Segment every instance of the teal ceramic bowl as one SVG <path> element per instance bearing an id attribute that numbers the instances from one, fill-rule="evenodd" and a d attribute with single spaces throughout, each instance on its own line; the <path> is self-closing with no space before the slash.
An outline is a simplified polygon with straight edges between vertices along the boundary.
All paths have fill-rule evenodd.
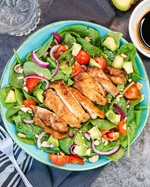
<path id="1" fill-rule="evenodd" d="M 75 165 L 71 164 L 67 164 L 63 166 L 60 167 L 53 164 L 52 164 L 48 158 L 48 154 L 39 150 L 36 146 L 30 145 L 28 145 L 18 140 L 18 139 L 15 134 L 16 130 L 15 129 L 15 125 L 10 124 L 5 118 L 6 110 L 1 104 L 1 113 L 2 119 L 6 128 L 8 132 L 12 138 L 25 152 L 38 161 L 53 167 L 59 168 L 65 170 L 80 171 L 89 170 L 100 167 L 110 162 L 110 160 L 106 158 L 101 156 L 99 160 L 95 163 L 91 163 L 87 161 L 85 162 L 84 166 L 82 165 L 77 164 Z M 102 37 L 108 32 L 110 31 L 109 29 L 93 23 L 80 21 L 63 21 L 59 22 L 53 23 L 44 27 L 33 34 L 22 44 L 18 50 L 18 53 L 21 59 L 25 58 L 27 54 L 36 48 L 40 47 L 43 44 L 47 41 L 50 36 L 52 32 L 56 32 L 61 29 L 68 26 L 73 25 L 79 24 L 88 26 L 98 30 Z M 148 77 L 144 66 L 139 56 L 137 54 L 136 58 L 136 62 L 140 72 L 140 75 L 145 78 L 147 79 L 145 80 L 140 80 L 143 85 L 142 93 L 145 95 L 145 98 L 141 105 L 148 105 L 149 107 L 150 99 L 150 91 Z M 15 59 L 14 55 L 7 64 L 4 70 L 1 80 L 1 88 L 9 84 L 9 75 L 10 69 L 15 60 Z M 146 124 L 148 118 L 149 112 L 149 108 L 143 110 L 142 117 L 142 119 L 135 138 L 133 142 L 132 143 L 138 138 Z M 121 44 L 128 42 L 123 39 L 121 39 Z"/>

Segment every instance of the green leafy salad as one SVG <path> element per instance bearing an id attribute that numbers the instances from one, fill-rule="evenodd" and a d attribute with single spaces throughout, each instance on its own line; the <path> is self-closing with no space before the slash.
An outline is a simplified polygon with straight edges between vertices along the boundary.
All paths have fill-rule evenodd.
<path id="1" fill-rule="evenodd" d="M 134 139 L 142 117 L 143 106 L 137 105 L 145 99 L 141 92 L 142 84 L 137 80 L 143 79 L 139 74 L 135 59 L 136 53 L 136 49 L 134 45 L 130 43 L 121 44 L 122 33 L 109 31 L 103 38 L 97 30 L 83 25 L 72 25 L 56 32 L 52 32 L 50 37 L 45 44 L 30 52 L 25 59 L 20 59 L 19 55 L 15 49 L 14 52 L 16 59 L 10 70 L 10 84 L 2 88 L 0 94 L 0 99 L 3 106 L 7 109 L 6 118 L 10 123 L 15 124 L 16 128 L 16 135 L 20 141 L 29 144 L 34 145 L 42 151 L 47 152 L 51 163 L 61 166 L 67 163 L 84 165 L 84 162 L 96 162 L 103 156 L 115 161 L 119 160 L 124 155 L 126 148 L 130 153 L 130 144 Z"/>

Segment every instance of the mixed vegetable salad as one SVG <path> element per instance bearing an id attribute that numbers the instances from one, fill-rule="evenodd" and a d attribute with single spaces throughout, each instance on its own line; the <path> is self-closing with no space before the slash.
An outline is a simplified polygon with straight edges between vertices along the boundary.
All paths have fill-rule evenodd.
<path id="1" fill-rule="evenodd" d="M 16 135 L 19 140 L 29 144 L 36 145 L 39 149 L 48 153 L 50 161 L 55 164 L 61 166 L 67 163 L 78 164 L 84 165 L 84 161 L 95 162 L 102 156 L 105 156 L 110 159 L 116 161 L 124 155 L 126 149 L 130 150 L 130 144 L 134 138 L 142 117 L 142 111 L 145 107 L 137 105 L 145 99 L 141 91 L 143 85 L 137 81 L 143 79 L 140 75 L 135 61 L 136 51 L 134 44 L 128 43 L 121 45 L 120 42 L 122 35 L 120 32 L 109 32 L 103 38 L 97 30 L 81 25 L 69 26 L 57 32 L 53 32 L 50 37 L 44 45 L 27 54 L 26 59 L 20 59 L 18 53 L 14 50 L 16 61 L 11 67 L 10 76 L 10 84 L 1 89 L 0 96 L 2 105 L 7 108 L 6 119 L 11 123 L 16 125 Z M 63 138 L 56 138 L 53 134 L 48 132 L 34 120 L 34 115 L 33 106 L 45 109 L 53 113 L 56 113 L 45 105 L 45 92 L 50 89 L 55 90 L 50 86 L 58 81 L 62 81 L 68 87 L 74 88 L 74 82 L 81 73 L 88 73 L 89 68 L 95 68 L 106 75 L 108 84 L 102 84 L 105 95 L 106 103 L 101 105 L 96 103 L 95 101 L 91 101 L 97 109 L 103 113 L 103 117 L 91 117 L 86 121 L 81 123 L 80 128 L 75 128 L 68 124 L 67 132 Z M 108 89 L 109 83 L 113 85 L 118 92 L 115 94 Z M 65 121 L 65 115 L 63 120 Z"/>

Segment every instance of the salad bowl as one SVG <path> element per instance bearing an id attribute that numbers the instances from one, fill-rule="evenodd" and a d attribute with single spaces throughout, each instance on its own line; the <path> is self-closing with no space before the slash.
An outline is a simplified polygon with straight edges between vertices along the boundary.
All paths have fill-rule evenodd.
<path id="1" fill-rule="evenodd" d="M 37 146 L 33 145 L 29 145 L 22 142 L 17 138 L 15 125 L 13 125 L 7 121 L 6 116 L 6 107 L 5 109 L 1 103 L 1 113 L 2 119 L 6 128 L 8 132 L 12 138 L 25 152 L 38 161 L 48 165 L 54 167 L 65 170 L 80 171 L 89 170 L 100 167 L 110 162 L 111 160 L 103 156 L 100 156 L 100 158 L 97 162 L 93 163 L 87 161 L 86 160 L 84 165 L 76 164 L 66 164 L 62 166 L 58 166 L 53 164 L 49 159 L 47 153 L 37 148 Z M 20 59 L 25 59 L 26 55 L 30 53 L 32 51 L 43 45 L 49 38 L 52 32 L 56 32 L 66 27 L 74 25 L 82 25 L 94 28 L 95 29 L 100 33 L 101 37 L 104 37 L 110 30 L 102 26 L 93 23 L 80 21 L 59 21 L 61 22 L 56 22 L 46 26 L 42 28 L 34 33 L 21 45 L 17 51 L 18 55 L 19 55 Z M 149 112 L 150 94 L 149 96 L 150 91 L 148 77 L 146 70 L 138 54 L 137 54 L 135 58 L 137 66 L 140 72 L 140 76 L 144 78 L 139 80 L 143 86 L 142 91 L 143 95 L 145 96 L 144 99 L 139 105 L 145 106 L 149 106 L 143 110 L 142 111 L 142 119 L 139 126 L 134 139 L 132 143 L 138 138 L 146 124 L 148 118 Z M 1 89 L 9 84 L 10 72 L 12 66 L 15 61 L 15 54 L 9 61 L 6 66 L 2 75 L 1 80 Z M 122 38 L 121 41 L 121 45 L 125 44 L 128 42 L 126 40 Z"/>

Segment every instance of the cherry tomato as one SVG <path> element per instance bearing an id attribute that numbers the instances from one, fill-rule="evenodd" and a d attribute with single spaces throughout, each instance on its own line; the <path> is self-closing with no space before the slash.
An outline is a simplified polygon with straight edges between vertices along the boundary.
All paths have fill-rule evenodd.
<path id="1" fill-rule="evenodd" d="M 106 69 L 107 63 L 105 59 L 101 57 L 95 57 L 94 59 L 100 66 L 100 70 L 101 68 L 103 72 L 104 71 L 105 73 Z"/>
<path id="2" fill-rule="evenodd" d="M 68 162 L 73 164 L 77 164 L 78 163 L 82 165 L 84 165 L 84 163 L 83 158 L 80 157 L 76 155 L 71 154 L 73 155 L 69 155 L 69 161 Z"/>
<path id="3" fill-rule="evenodd" d="M 100 130 L 101 133 L 103 138 L 106 140 L 110 141 L 114 141 L 118 139 L 119 137 L 119 133 L 114 131 L 114 129 L 110 129 L 112 130 Z"/>
<path id="4" fill-rule="evenodd" d="M 66 164 L 66 162 L 67 164 L 69 160 L 69 156 L 65 155 L 49 154 L 49 158 L 51 161 L 53 163 L 59 166 L 62 166 Z"/>
<path id="5" fill-rule="evenodd" d="M 131 100 L 134 100 L 139 98 L 140 94 L 140 92 L 138 88 L 136 83 L 134 83 L 124 94 L 125 97 Z"/>
<path id="6" fill-rule="evenodd" d="M 28 78 L 26 81 L 26 86 L 29 92 L 32 93 L 34 89 L 38 84 L 39 83 L 39 79 L 37 78 Z"/>
<path id="7" fill-rule="evenodd" d="M 31 98 L 30 98 L 28 99 L 27 99 L 23 101 L 23 105 L 26 107 L 30 107 L 32 105 L 36 105 L 37 104 L 35 100 Z"/>
<path id="8" fill-rule="evenodd" d="M 121 135 L 126 136 L 127 135 L 127 131 L 122 127 L 125 125 L 125 120 L 124 119 L 120 121 L 118 125 L 118 130 Z"/>
<path id="9" fill-rule="evenodd" d="M 76 62 L 75 63 L 73 66 L 73 67 L 72 71 L 71 76 L 76 76 L 80 73 L 82 68 L 80 64 Z"/>
<path id="10" fill-rule="evenodd" d="M 68 50 L 68 47 L 65 45 L 60 45 L 56 50 L 53 55 L 54 55 L 54 58 L 57 59 L 61 56 L 61 54 Z"/>
<path id="11" fill-rule="evenodd" d="M 81 49 L 78 54 L 74 57 L 76 61 L 82 65 L 85 65 L 89 63 L 90 59 L 90 55 L 85 51 Z"/>

